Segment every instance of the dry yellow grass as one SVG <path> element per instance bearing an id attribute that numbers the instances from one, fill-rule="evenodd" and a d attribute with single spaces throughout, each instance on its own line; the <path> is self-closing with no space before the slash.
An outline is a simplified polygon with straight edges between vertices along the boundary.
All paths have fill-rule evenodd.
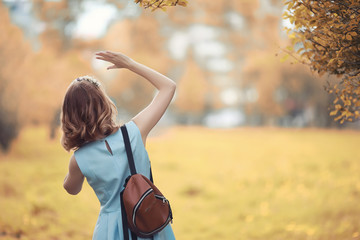
<path id="1" fill-rule="evenodd" d="M 249 128 L 225 130 L 214 130 L 198 127 L 175 127 L 158 136 L 152 137 L 147 143 L 156 183 L 170 200 L 174 213 L 174 221 L 173 228 L 178 239 L 194 240 L 205 239 L 327 239 L 360 239 L 360 153 L 357 148 L 360 141 L 359 132 L 327 130 L 304 130 L 257 128 Z M 0 162 L 0 239 L 32 239 L 36 240 L 61 239 L 90 239 L 97 217 L 99 205 L 94 193 L 86 183 L 80 195 L 70 197 L 62 188 L 62 182 L 67 170 L 67 162 L 70 155 L 62 150 L 58 141 L 49 141 L 45 128 L 29 128 L 23 132 L 8 155 L 2 155 Z"/>

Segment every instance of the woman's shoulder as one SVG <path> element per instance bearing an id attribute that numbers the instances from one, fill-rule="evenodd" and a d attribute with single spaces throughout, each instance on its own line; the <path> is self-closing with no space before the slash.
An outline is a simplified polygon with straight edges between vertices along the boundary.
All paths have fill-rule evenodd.
<path id="1" fill-rule="evenodd" d="M 128 131 L 130 136 L 138 136 L 140 133 L 140 131 L 138 127 L 134 121 L 132 120 L 131 120 L 123 125 L 127 126 L 126 127 L 127 131 Z"/>
<path id="2" fill-rule="evenodd" d="M 134 142 L 136 142 L 137 145 L 141 145 L 144 149 L 145 147 L 140 130 L 135 121 L 132 120 L 128 122 L 125 125 L 128 131 L 130 140 Z"/>

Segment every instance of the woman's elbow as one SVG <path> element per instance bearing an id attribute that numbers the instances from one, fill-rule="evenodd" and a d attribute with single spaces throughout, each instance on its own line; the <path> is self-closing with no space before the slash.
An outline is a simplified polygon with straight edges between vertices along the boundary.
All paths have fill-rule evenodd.
<path id="1" fill-rule="evenodd" d="M 176 89 L 176 87 L 177 87 L 175 82 L 172 81 L 169 87 L 169 90 L 173 93 L 175 93 Z"/>
<path id="2" fill-rule="evenodd" d="M 170 80 L 165 84 L 163 85 L 159 88 L 158 87 L 159 92 L 168 93 L 174 93 L 176 89 L 176 83 L 174 81 Z"/>
<path id="3" fill-rule="evenodd" d="M 76 195 L 81 191 L 81 187 L 79 188 L 80 187 L 75 187 L 65 183 L 64 182 L 63 186 L 66 191 L 70 194 L 72 195 Z"/>

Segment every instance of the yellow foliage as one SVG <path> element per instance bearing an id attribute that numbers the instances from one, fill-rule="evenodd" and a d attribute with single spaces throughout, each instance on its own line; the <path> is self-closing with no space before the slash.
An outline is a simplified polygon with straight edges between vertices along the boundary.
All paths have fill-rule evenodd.
<path id="1" fill-rule="evenodd" d="M 357 99 L 360 99 L 360 54 L 358 47 L 360 44 L 360 37 L 358 33 L 358 27 L 360 24 L 360 19 L 357 12 L 360 7 L 360 1 L 354 0 L 332 1 L 333 0 L 314 1 L 292 0 L 286 0 L 287 11 L 283 14 L 283 18 L 295 23 L 294 30 L 287 32 L 294 45 L 301 41 L 304 47 L 304 51 L 297 51 L 302 59 L 310 65 L 312 69 L 320 74 L 328 73 L 344 77 L 337 87 L 330 87 L 326 90 L 337 97 L 334 104 L 341 98 L 342 109 L 338 112 L 340 117 L 336 117 L 334 120 L 353 121 L 355 116 L 354 111 L 360 109 L 356 101 L 349 101 L 351 96 Z M 335 110 L 329 114 L 336 115 Z M 340 109 L 334 105 L 335 109 Z"/>
<path id="2" fill-rule="evenodd" d="M 175 6 L 179 5 L 180 6 L 186 7 L 188 2 L 187 0 L 135 0 L 135 3 L 139 4 L 142 7 L 146 9 L 148 8 L 152 10 L 153 11 L 160 9 L 164 11 L 166 11 L 166 7 Z"/>
<path id="3" fill-rule="evenodd" d="M 334 110 L 330 112 L 330 116 L 335 116 L 338 112 L 338 110 Z"/>

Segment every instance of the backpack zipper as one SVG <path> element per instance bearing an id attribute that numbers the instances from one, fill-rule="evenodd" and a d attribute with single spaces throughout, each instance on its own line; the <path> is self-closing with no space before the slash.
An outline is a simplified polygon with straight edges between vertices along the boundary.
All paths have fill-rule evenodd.
<path id="1" fill-rule="evenodd" d="M 170 222 L 168 221 L 170 217 L 170 221 L 172 225 L 173 222 L 172 215 L 172 212 L 169 201 L 163 196 L 161 195 L 154 194 L 156 198 L 161 199 L 162 199 L 163 203 L 167 203 L 169 206 L 169 214 L 167 222 Z"/>
<path id="2" fill-rule="evenodd" d="M 135 217 L 136 211 L 137 211 L 140 206 L 140 205 L 144 198 L 150 194 L 154 190 L 151 188 L 149 188 L 142 196 L 134 208 L 133 212 L 132 221 L 133 219 L 133 224 L 136 228 Z M 169 204 L 169 215 L 165 223 L 153 231 L 149 233 L 139 232 L 144 235 L 150 236 L 157 231 L 159 230 L 157 229 L 161 229 L 165 226 L 170 222 L 172 223 L 172 212 Z M 169 203 L 169 202 L 165 197 L 160 195 L 154 194 L 155 197 L 162 200 L 164 204 L 165 202 Z"/>
<path id="3" fill-rule="evenodd" d="M 150 194 L 152 191 L 153 193 L 153 189 L 151 188 L 149 188 L 142 196 L 139 200 L 135 206 L 133 210 L 133 213 L 132 218 L 134 226 L 136 226 L 135 223 L 135 217 L 136 212 L 138 209 L 144 198 Z"/>
<path id="4" fill-rule="evenodd" d="M 154 194 L 156 198 L 160 199 L 164 202 L 163 203 L 169 202 L 165 197 L 160 195 Z"/>

